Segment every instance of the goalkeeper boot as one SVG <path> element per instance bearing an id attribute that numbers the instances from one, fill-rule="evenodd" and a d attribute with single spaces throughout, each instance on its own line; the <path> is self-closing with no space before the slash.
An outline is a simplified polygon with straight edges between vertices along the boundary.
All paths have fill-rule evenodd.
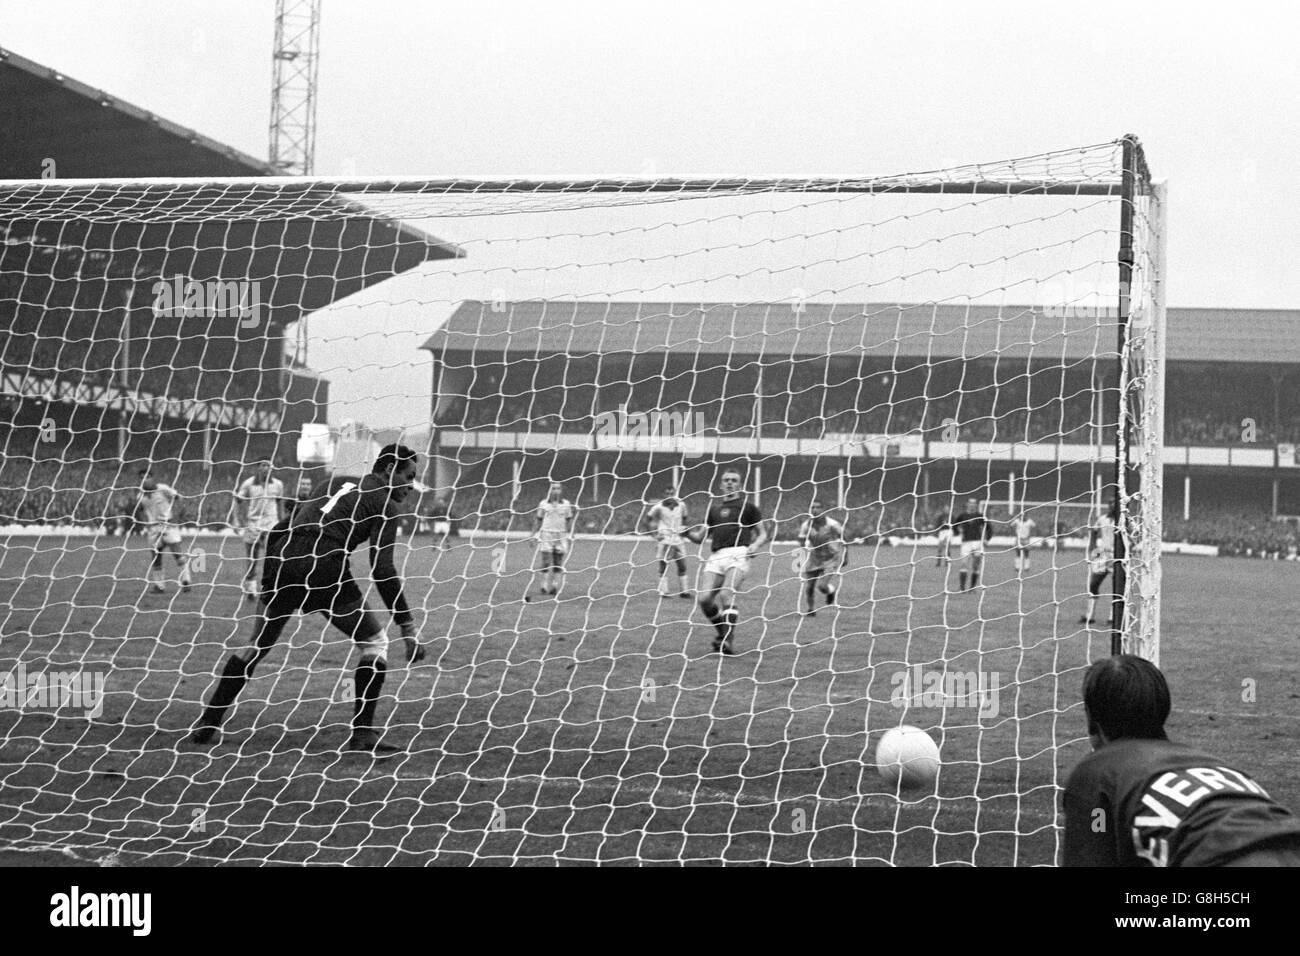
<path id="1" fill-rule="evenodd" d="M 378 756 L 392 755 L 400 752 L 400 748 L 382 742 L 377 731 L 366 728 L 359 728 L 354 730 L 345 747 L 347 752 L 368 752 Z"/>
<path id="2" fill-rule="evenodd" d="M 189 743 L 198 746 L 209 746 L 219 743 L 220 737 L 221 719 L 205 711 L 203 715 L 192 731 L 188 739 Z"/>

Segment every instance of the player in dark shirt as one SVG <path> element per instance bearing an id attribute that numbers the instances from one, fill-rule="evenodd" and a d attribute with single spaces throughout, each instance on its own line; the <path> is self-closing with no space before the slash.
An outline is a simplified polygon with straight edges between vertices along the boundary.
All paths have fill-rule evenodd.
<path id="1" fill-rule="evenodd" d="M 380 743 L 373 719 L 387 668 L 387 639 L 383 626 L 369 609 L 349 569 L 350 552 L 369 540 L 373 581 L 405 639 L 408 664 L 422 660 L 425 650 L 418 645 L 413 616 L 405 599 L 394 556 L 400 506 L 413 489 L 417 460 L 415 452 L 402 445 L 388 445 L 382 450 L 371 473 L 362 478 L 335 476 L 322 484 L 269 534 L 262 583 L 262 608 L 249 644 L 229 657 L 209 701 L 190 739 L 201 746 L 215 742 L 225 715 L 260 660 L 266 656 L 295 612 L 318 611 L 359 645 L 362 654 L 356 670 L 353 730 L 347 749 L 386 752 L 394 749 Z"/>
<path id="2" fill-rule="evenodd" d="M 978 586 L 982 571 L 985 543 L 991 536 L 992 530 L 991 525 L 979 509 L 978 499 L 970 498 L 967 502 L 966 510 L 952 520 L 951 525 L 954 536 L 960 541 L 961 555 L 965 562 L 959 573 L 960 592 L 970 589 Z"/>
<path id="3" fill-rule="evenodd" d="M 1167 739 L 1164 728 L 1171 706 L 1168 684 L 1156 665 L 1134 655 L 1119 655 L 1093 663 L 1084 678 L 1083 697 L 1094 752 L 1079 763 L 1070 776 L 1064 792 L 1065 832 L 1062 864 L 1068 866 L 1143 866 L 1166 867 L 1252 866 L 1300 866 L 1300 821 L 1277 803 L 1250 777 L 1213 757 Z"/>
<path id="4" fill-rule="evenodd" d="M 733 641 L 738 612 L 735 606 L 736 595 L 749 568 L 749 559 L 769 540 L 761 510 L 743 496 L 741 472 L 727 468 L 720 477 L 721 496 L 710 505 L 704 525 L 697 525 L 687 532 L 687 537 L 699 545 L 707 537 L 710 544 L 710 556 L 705 566 L 703 584 L 699 599 L 700 610 L 715 628 L 717 636 L 713 644 L 713 651 L 726 655 L 734 654 Z"/>

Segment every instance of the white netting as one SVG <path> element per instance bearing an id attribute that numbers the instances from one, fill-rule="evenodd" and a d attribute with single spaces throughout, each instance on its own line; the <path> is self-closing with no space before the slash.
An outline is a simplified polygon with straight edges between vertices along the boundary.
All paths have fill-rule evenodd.
<path id="1" fill-rule="evenodd" d="M 1000 163 L 872 180 L 567 181 L 153 181 L 1 183 L 0 480 L 0 676 L 9 674 L 0 721 L 0 839 L 6 844 L 207 860 L 344 863 L 515 861 L 1053 863 L 1058 845 L 1057 789 L 1085 734 L 1078 689 L 1086 663 L 1111 649 L 1108 628 L 1084 625 L 1089 530 L 1099 503 L 1116 497 L 1116 426 L 1123 414 L 1143 423 L 1133 464 L 1159 462 L 1158 232 L 1146 192 L 1136 222 L 1135 323 L 1122 409 L 1118 310 L 1122 142 Z M 398 562 L 430 659 L 406 669 L 395 637 L 378 726 L 404 752 L 386 759 L 346 752 L 356 651 L 318 615 L 297 616 L 242 691 L 214 748 L 184 743 L 224 663 L 255 626 L 234 490 L 266 458 L 293 498 L 301 482 L 364 472 L 389 440 L 415 447 L 426 492 L 409 501 Z M 710 653 L 715 630 L 694 603 L 664 596 L 656 543 L 642 532 L 647 504 L 673 492 L 702 521 L 724 466 L 735 466 L 774 533 L 738 590 L 734 657 Z M 1125 636 L 1158 653 L 1159 480 L 1129 506 L 1131 599 Z M 800 615 L 804 555 L 795 539 L 814 496 L 843 524 L 850 545 L 835 604 Z M 879 735 L 900 723 L 921 726 L 938 742 L 942 762 L 934 789 L 897 799 L 873 767 Z M 153 540 L 133 530 L 144 468 L 179 493 L 172 516 L 182 543 L 165 556 L 166 594 L 147 588 Z M 957 592 L 960 548 L 936 568 L 938 530 L 975 497 L 992 521 L 978 589 Z M 562 581 L 541 576 L 533 515 L 554 480 L 577 509 Z M 1034 561 L 1018 573 L 1009 518 L 1025 507 L 1037 524 Z M 686 545 L 687 589 L 706 587 L 705 549 Z M 362 548 L 353 573 L 386 623 Z M 182 560 L 195 584 L 176 590 Z"/>

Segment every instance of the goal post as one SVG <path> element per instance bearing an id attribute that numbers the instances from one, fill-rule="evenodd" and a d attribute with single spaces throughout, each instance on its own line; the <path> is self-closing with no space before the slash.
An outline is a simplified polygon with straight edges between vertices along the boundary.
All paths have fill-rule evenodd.
<path id="1" fill-rule="evenodd" d="M 1122 521 L 1116 524 L 1112 651 L 1140 654 L 1158 665 L 1160 660 L 1160 565 L 1163 518 L 1164 375 L 1166 330 L 1164 292 L 1167 184 L 1153 181 L 1141 145 L 1134 136 L 1123 138 L 1124 196 L 1121 206 L 1119 317 L 1121 384 L 1117 398 L 1121 425 L 1116 434 L 1116 484 Z"/>
<path id="2" fill-rule="evenodd" d="M 1111 142 L 982 164 L 880 177 L 167 179 L 0 181 L 0 625 L 0 845 L 239 863 L 667 862 L 1052 864 L 1061 842 L 1058 787 L 1086 739 L 1078 687 L 1091 660 L 1124 650 L 1159 661 L 1165 198 L 1133 136 Z M 419 489 L 403 500 L 398 567 L 430 658 L 408 669 L 394 649 L 378 705 L 380 729 L 404 753 L 377 763 L 338 752 L 353 726 L 353 643 L 316 613 L 297 615 L 245 684 L 214 750 L 195 750 L 186 738 L 231 653 L 247 644 L 258 611 L 248 550 L 259 529 L 230 525 L 236 492 L 270 465 L 288 510 L 332 478 L 357 477 L 393 442 L 419 452 Z M 935 535 L 972 500 L 998 523 L 1024 512 L 1070 544 L 1018 575 L 1006 548 L 951 550 L 978 568 L 963 591 L 933 551 Z M 773 534 L 757 554 L 713 574 L 710 547 L 642 527 L 649 502 L 678 500 L 691 527 L 727 506 L 719 479 L 730 470 Z M 938 782 L 925 794 L 891 791 L 873 765 L 882 733 L 905 724 L 929 731 L 941 750 Z M 1075 623 L 1088 601 L 1086 536 L 1099 502 L 1119 502 L 1111 630 Z M 815 501 L 843 527 L 848 562 L 819 577 L 797 540 Z M 146 481 L 175 489 L 169 517 L 141 520 Z M 107 803 L 97 781 L 105 753 L 131 766 Z M 386 601 L 358 559 L 355 580 L 377 618 L 390 623 Z"/>

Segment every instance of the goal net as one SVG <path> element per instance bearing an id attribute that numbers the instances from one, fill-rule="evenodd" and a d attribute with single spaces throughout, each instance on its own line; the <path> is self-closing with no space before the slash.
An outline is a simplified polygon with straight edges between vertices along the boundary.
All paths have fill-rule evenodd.
<path id="1" fill-rule="evenodd" d="M 146 180 L 0 182 L 0 529 L 0 849 L 139 861 L 365 864 L 483 862 L 1053 864 L 1061 838 L 1057 787 L 1087 747 L 1079 684 L 1089 662 L 1120 648 L 1158 656 L 1162 332 L 1159 189 L 1151 185 L 1136 139 L 920 174 L 848 179 Z M 418 452 L 417 488 L 398 504 L 396 565 L 427 659 L 410 665 L 363 546 L 351 574 L 392 641 L 372 727 L 398 753 L 351 752 L 363 652 L 321 613 L 297 613 L 248 677 L 214 742 L 189 739 L 216 680 L 258 626 L 261 532 L 292 511 L 318 515 L 346 478 L 361 481 L 393 442 Z M 1019 574 L 1005 545 L 1015 504 L 1031 503 L 1039 534 L 1084 535 L 1096 504 L 1118 505 L 1113 628 L 1084 624 L 1087 553 L 1076 547 L 1045 549 Z M 875 769 L 879 738 L 902 724 L 923 728 L 940 747 L 938 778 L 919 790 L 894 790 Z M 992 535 L 975 578 L 934 567 L 936 533 L 972 498 L 986 510 Z M 811 574 L 803 534 L 814 503 L 842 527 L 843 557 Z M 727 561 L 726 472 L 735 471 L 753 556 Z M 702 544 L 675 536 L 712 513 L 716 534 Z"/>

